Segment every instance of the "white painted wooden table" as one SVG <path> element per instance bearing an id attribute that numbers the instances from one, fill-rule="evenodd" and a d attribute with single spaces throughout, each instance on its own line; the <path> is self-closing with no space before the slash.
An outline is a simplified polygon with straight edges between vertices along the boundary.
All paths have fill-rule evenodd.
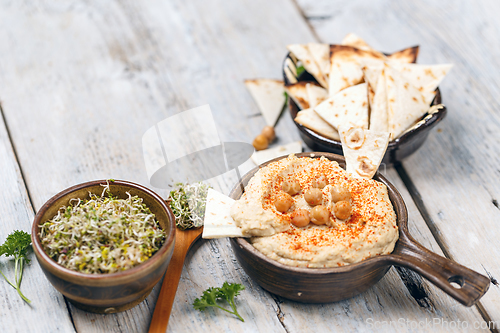
<path id="1" fill-rule="evenodd" d="M 245 78 L 279 77 L 286 44 L 319 41 L 338 43 L 347 32 L 355 32 L 377 49 L 389 52 L 420 43 L 420 63 L 455 63 L 455 67 L 441 86 L 444 102 L 448 107 L 448 117 L 432 133 L 424 146 L 399 166 L 385 172 L 405 197 L 409 212 L 411 234 L 425 246 L 479 272 L 500 278 L 500 235 L 500 126 L 499 103 L 500 31 L 498 1 L 388 1 L 351 0 L 205 1 L 119 1 L 17 2 L 0 0 L 0 185 L 0 242 L 14 229 L 30 230 L 34 214 L 49 197 L 73 184 L 94 179 L 117 178 L 148 185 L 141 147 L 141 137 L 149 127 L 176 113 L 208 103 L 213 110 L 221 141 L 251 141 L 265 123 L 242 82 Z M 306 305 L 289 301 L 265 292 L 244 273 L 234 257 L 227 240 L 200 241 L 187 258 L 168 329 L 172 332 L 277 332 L 370 331 L 393 332 L 444 331 L 460 324 L 464 331 L 497 331 L 500 324 L 500 288 L 495 283 L 477 305 L 466 309 L 419 276 L 394 268 L 373 288 L 359 296 L 334 304 Z M 0 280 L 0 327 L 5 332 L 147 332 L 161 284 L 157 285 L 147 299 L 132 310 L 112 315 L 87 314 L 73 307 L 47 282 L 34 258 L 26 269 L 21 288 L 33 305 L 26 305 L 6 282 Z M 244 323 L 225 313 L 195 311 L 191 304 L 207 287 L 221 285 L 225 280 L 244 284 L 246 289 L 237 300 Z M 289 115 L 283 116 L 276 128 L 280 144 L 300 139 Z M 215 188 L 227 194 L 237 178 L 232 171 L 214 181 Z M 9 262 L 1 258 L 0 269 L 8 275 L 14 274 Z"/>

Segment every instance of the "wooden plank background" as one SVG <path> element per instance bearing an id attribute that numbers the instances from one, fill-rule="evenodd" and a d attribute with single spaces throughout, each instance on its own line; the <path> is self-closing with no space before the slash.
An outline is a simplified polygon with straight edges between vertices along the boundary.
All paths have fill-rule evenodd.
<path id="1" fill-rule="evenodd" d="M 4 118 L 19 162 L 18 166 L 5 128 L 0 126 L 0 160 L 2 164 L 0 180 L 15 190 L 0 197 L 2 217 L 1 240 L 22 221 L 21 228 L 28 230 L 35 211 L 50 197 L 68 186 L 92 179 L 107 178 L 125 179 L 148 185 L 141 149 L 141 137 L 147 129 L 169 116 L 207 103 L 211 105 L 221 140 L 250 142 L 265 124 L 242 81 L 247 78 L 263 77 L 278 78 L 286 44 L 321 40 L 335 43 L 352 30 L 376 47 L 390 52 L 415 43 L 422 44 L 421 63 L 452 62 L 456 65 L 443 85 L 444 100 L 451 112 L 422 149 L 404 163 L 403 167 L 417 188 L 407 192 L 396 170 L 388 168 L 387 175 L 401 191 L 408 205 L 411 234 L 425 246 L 437 253 L 442 253 L 438 241 L 448 255 L 462 264 L 497 275 L 494 218 L 498 212 L 492 202 L 497 190 L 498 175 L 494 165 L 496 119 L 494 93 L 499 90 L 486 63 L 495 65 L 495 57 L 482 54 L 494 51 L 481 43 L 498 35 L 498 30 L 486 26 L 496 21 L 484 6 L 473 10 L 474 18 L 466 27 L 458 27 L 460 20 L 444 10 L 449 9 L 456 14 L 459 9 L 431 4 L 413 4 L 383 1 L 376 5 L 366 1 L 337 1 L 333 3 L 305 1 L 199 1 L 157 1 L 145 2 L 123 1 L 98 2 L 32 3 L 0 2 L 0 96 Z M 187 259 L 168 330 L 177 332 L 201 330 L 232 332 L 256 331 L 289 332 L 336 330 L 341 331 L 373 331 L 367 323 L 367 319 L 396 321 L 402 318 L 417 322 L 432 318 L 482 323 L 484 316 L 498 320 L 498 289 L 492 285 L 480 308 L 465 308 L 426 281 L 413 276 L 404 284 L 400 276 L 406 273 L 391 269 L 381 282 L 364 294 L 343 302 L 321 305 L 305 305 L 281 299 L 266 292 L 248 278 L 235 259 L 227 240 L 201 241 Z M 0 286 L 11 304 L 7 315 L 0 314 L 2 326 L 14 331 L 19 323 L 27 322 L 32 331 L 72 331 L 74 326 L 78 332 L 142 332 L 147 330 L 159 289 L 159 284 L 142 304 L 124 313 L 109 315 L 88 314 L 71 306 L 67 309 L 63 298 L 49 284 L 34 261 L 26 272 L 23 288 L 27 296 L 36 295 L 33 309 L 28 309 L 3 282 Z M 246 287 L 238 302 L 245 323 L 211 310 L 201 313 L 192 309 L 191 302 L 210 286 L 220 285 L 225 281 L 244 283 Z M 298 140 L 298 134 L 287 113 L 277 125 L 278 144 Z M 235 172 L 211 180 L 215 188 L 227 194 L 236 180 Z M 422 194 L 429 215 L 423 219 L 411 198 Z M 485 63 L 468 65 L 478 53 Z M 484 25 L 480 41 L 471 40 Z M 473 218 L 474 212 L 481 212 L 489 219 Z M 421 292 L 418 297 L 409 292 L 416 285 Z M 453 39 L 456 29 L 467 36 Z M 444 19 L 452 20 L 455 30 L 445 24 Z M 487 256 L 481 243 L 492 247 Z M 469 45 L 479 49 L 468 55 Z M 478 112 L 471 116 L 473 100 Z"/>

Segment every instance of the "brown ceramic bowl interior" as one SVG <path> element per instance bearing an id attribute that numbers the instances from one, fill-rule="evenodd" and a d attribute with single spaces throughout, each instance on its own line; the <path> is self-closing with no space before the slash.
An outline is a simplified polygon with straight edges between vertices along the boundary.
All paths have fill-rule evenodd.
<path id="1" fill-rule="evenodd" d="M 409 233 L 407 210 L 403 199 L 395 187 L 390 182 L 378 172 L 373 178 L 386 185 L 388 189 L 389 196 L 397 216 L 397 223 L 399 227 L 399 239 L 393 253 L 370 258 L 361 262 L 341 267 L 317 269 L 287 266 L 269 258 L 253 247 L 246 238 L 231 238 L 231 244 L 237 259 L 247 274 L 268 291 L 288 299 L 306 303 L 325 303 L 343 300 L 354 296 L 368 289 L 383 277 L 391 265 L 402 266 L 414 270 L 428 279 L 463 304 L 469 306 L 475 303 L 487 290 L 490 282 L 488 278 L 454 262 L 430 252 L 415 241 Z M 259 167 L 246 174 L 230 193 L 230 197 L 236 200 L 243 194 L 241 188 L 247 185 L 249 180 L 258 171 Z M 337 162 L 344 168 L 344 157 L 329 153 L 302 153 L 296 155 L 300 157 L 311 157 L 318 158 L 322 156 Z M 281 157 L 263 164 L 261 167 L 285 157 Z"/>
<path id="2" fill-rule="evenodd" d="M 44 273 L 53 286 L 73 303 L 77 307 L 87 311 L 99 313 L 113 313 L 127 310 L 143 301 L 165 273 L 174 249 L 175 219 L 170 209 L 162 198 L 152 191 L 140 185 L 130 182 L 118 180 L 110 182 L 110 193 L 119 198 L 124 199 L 128 197 L 127 193 L 139 196 L 155 216 L 167 235 L 164 244 L 152 257 L 145 262 L 135 267 L 122 272 L 107 274 L 85 274 L 62 267 L 46 254 L 42 247 L 39 236 L 39 226 L 56 215 L 60 207 L 68 205 L 69 201 L 76 198 L 86 199 L 89 192 L 100 195 L 107 180 L 97 180 L 73 186 L 57 194 L 46 202 L 36 214 L 32 229 L 32 236 L 33 248 L 37 259 Z"/>
<path id="3" fill-rule="evenodd" d="M 391 165 L 402 160 L 413 153 L 420 148 L 429 135 L 431 129 L 437 125 L 447 115 L 447 109 L 444 107 L 432 115 L 423 117 L 424 121 L 421 125 L 405 133 L 393 141 L 389 142 L 382 164 Z M 294 122 L 298 129 L 302 139 L 311 150 L 329 152 L 341 155 L 343 154 L 341 142 L 323 136 L 298 123 Z M 288 102 L 290 114 L 294 120 L 300 110 L 297 104 L 289 97 Z M 297 79 L 300 81 L 307 81 L 318 82 L 313 76 L 307 72 L 303 72 Z M 442 104 L 442 99 L 439 87 L 436 91 L 436 95 L 431 105 Z M 283 73 L 285 85 L 291 84 L 285 73 L 286 59 L 293 60 L 288 53 L 283 64 Z"/>

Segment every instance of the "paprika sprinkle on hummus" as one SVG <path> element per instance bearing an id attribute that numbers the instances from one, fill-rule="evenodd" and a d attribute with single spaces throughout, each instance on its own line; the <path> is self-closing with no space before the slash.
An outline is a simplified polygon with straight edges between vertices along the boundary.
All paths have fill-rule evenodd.
<path id="1" fill-rule="evenodd" d="M 340 167 L 337 162 L 323 158 L 298 157 L 292 155 L 272 163 L 260 169 L 249 182 L 242 197 L 234 203 L 231 209 L 231 216 L 242 231 L 244 236 L 251 237 L 250 241 L 254 247 L 267 256 L 286 265 L 317 268 L 341 266 L 357 262 L 378 255 L 391 253 L 398 238 L 398 231 L 395 212 L 389 199 L 386 186 L 372 179 L 358 178 L 353 177 Z"/>

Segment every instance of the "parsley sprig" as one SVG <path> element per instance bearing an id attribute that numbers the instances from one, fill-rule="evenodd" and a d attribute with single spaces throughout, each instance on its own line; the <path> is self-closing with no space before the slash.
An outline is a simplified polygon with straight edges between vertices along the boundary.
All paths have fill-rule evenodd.
<path id="1" fill-rule="evenodd" d="M 240 291 L 246 289 L 242 284 L 224 282 L 221 288 L 211 287 L 204 291 L 200 299 L 196 298 L 193 304 L 194 308 L 202 311 L 209 307 L 215 307 L 227 312 L 236 315 L 243 323 L 244 320 L 237 311 L 235 302 L 234 298 L 240 294 Z M 217 304 L 217 301 L 221 301 L 223 300 L 227 301 L 233 311 L 229 311 L 229 310 Z"/>
<path id="2" fill-rule="evenodd" d="M 9 234 L 6 240 L 0 247 L 0 256 L 5 255 L 6 257 L 13 256 L 15 261 L 14 283 L 8 280 L 6 276 L 0 271 L 0 273 L 11 286 L 16 289 L 21 298 L 28 303 L 31 303 L 31 301 L 23 295 L 20 289 L 20 286 L 22 279 L 24 264 L 28 264 L 30 260 L 27 256 L 31 243 L 31 236 L 26 232 L 17 230 L 10 234 Z"/>

